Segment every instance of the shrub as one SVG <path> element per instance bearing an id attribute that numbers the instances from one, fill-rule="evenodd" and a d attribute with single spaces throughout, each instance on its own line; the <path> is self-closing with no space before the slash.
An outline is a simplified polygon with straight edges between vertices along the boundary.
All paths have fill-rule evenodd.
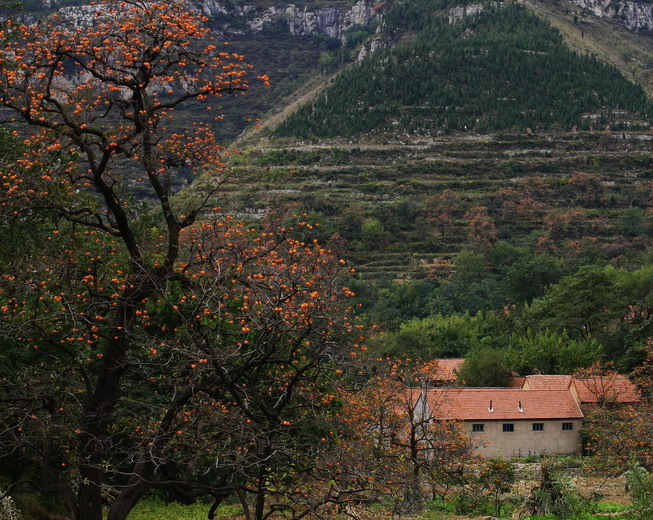
<path id="1" fill-rule="evenodd" d="M 501 515 L 501 507 L 504 500 L 503 496 L 510 491 L 516 479 L 514 465 L 507 461 L 499 459 L 490 459 L 483 464 L 478 476 L 479 482 L 488 492 L 492 494 L 494 504 L 495 514 L 497 517 Z"/>
<path id="2" fill-rule="evenodd" d="M 588 500 L 579 493 L 569 479 L 560 476 L 558 472 L 559 466 L 553 461 L 545 458 L 542 462 L 540 480 L 537 486 L 533 488 L 523 504 L 517 511 L 517 517 L 553 515 L 564 518 L 572 518 L 590 509 Z"/>
<path id="3" fill-rule="evenodd" d="M 13 500 L 13 499 L 0 488 L 0 520 L 18 520 L 22 518 L 21 512 L 17 509 Z"/>
<path id="4" fill-rule="evenodd" d="M 653 520 L 653 477 L 649 474 L 647 470 L 635 462 L 626 473 L 627 485 L 633 500 L 633 517 L 637 520 Z"/>

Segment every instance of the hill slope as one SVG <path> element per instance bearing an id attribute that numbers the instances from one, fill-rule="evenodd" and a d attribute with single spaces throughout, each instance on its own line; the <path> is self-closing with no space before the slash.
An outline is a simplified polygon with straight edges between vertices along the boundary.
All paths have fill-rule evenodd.
<path id="1" fill-rule="evenodd" d="M 653 54 L 653 38 L 649 32 L 634 32 L 624 27 L 622 19 L 599 18 L 568 0 L 527 0 L 524 5 L 532 11 L 545 19 L 559 31 L 570 48 L 582 54 L 591 54 L 619 69 L 629 79 L 645 88 L 650 98 L 653 94 L 653 62 L 650 58 Z"/>
<path id="2" fill-rule="evenodd" d="M 481 11 L 471 16 L 459 17 L 448 1 L 411 0 L 393 5 L 385 19 L 385 31 L 410 35 L 410 39 L 392 50 L 378 54 L 341 74 L 315 101 L 303 107 L 277 128 L 276 135 L 283 137 L 329 137 L 379 132 L 388 133 L 433 134 L 438 132 L 560 128 L 567 130 L 575 126 L 583 128 L 611 123 L 618 128 L 646 125 L 651 107 L 642 88 L 630 82 L 616 69 L 586 55 L 579 55 L 568 48 L 558 31 L 520 5 L 474 4 L 472 11 Z"/>
<path id="3" fill-rule="evenodd" d="M 653 222 L 651 191 L 653 136 L 641 134 L 576 134 L 537 136 L 455 137 L 395 141 L 389 144 L 374 142 L 337 143 L 252 150 L 234 158 L 232 166 L 235 181 L 224 189 L 233 194 L 230 210 L 236 213 L 248 208 L 247 218 L 265 213 L 274 222 L 293 223 L 292 214 L 308 214 L 298 219 L 319 224 L 311 232 L 303 231 L 302 239 L 318 238 L 323 244 L 338 236 L 334 244 L 365 278 L 446 275 L 450 260 L 465 248 L 484 248 L 500 240 L 542 251 L 572 250 L 578 247 L 593 247 L 611 257 L 650 248 Z"/>

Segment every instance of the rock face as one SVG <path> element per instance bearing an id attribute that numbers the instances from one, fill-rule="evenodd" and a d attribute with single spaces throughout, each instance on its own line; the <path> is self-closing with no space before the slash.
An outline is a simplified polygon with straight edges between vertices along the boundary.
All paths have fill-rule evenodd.
<path id="1" fill-rule="evenodd" d="M 299 7 L 292 4 L 281 6 L 273 6 L 262 9 L 251 6 L 237 6 L 232 9 L 227 9 L 224 4 L 213 0 L 200 0 L 199 6 L 202 11 L 209 16 L 218 14 L 234 16 L 245 22 L 248 28 L 254 32 L 263 31 L 268 24 L 287 26 L 289 33 L 296 36 L 317 35 L 324 35 L 343 40 L 346 32 L 349 28 L 356 26 L 368 26 L 373 20 L 381 18 L 381 13 L 370 0 L 360 0 L 350 7 L 331 7 L 315 9 L 311 9 L 305 6 Z M 229 30 L 228 25 L 225 30 Z"/>
<path id="2" fill-rule="evenodd" d="M 632 31 L 649 31 L 653 30 L 653 3 L 649 1 L 621 0 L 572 0 L 579 6 L 590 11 L 598 17 L 607 17 L 615 19 L 621 23 L 627 28 Z"/>
<path id="3" fill-rule="evenodd" d="M 483 11 L 484 7 L 483 4 L 467 4 L 469 5 L 455 7 L 449 10 L 448 17 L 449 24 L 456 24 L 461 22 L 467 17 L 475 15 Z"/>
<path id="4" fill-rule="evenodd" d="M 396 39 L 393 37 L 388 35 L 384 35 L 380 25 L 371 39 L 364 43 L 361 48 L 356 59 L 357 63 L 362 63 L 365 59 L 382 50 L 388 49 L 392 47 L 396 44 Z"/>
<path id="5" fill-rule="evenodd" d="M 100 5 L 81 5 L 79 6 L 72 6 L 60 8 L 57 12 L 62 22 L 75 28 L 88 26 L 92 24 L 98 12 L 101 13 L 106 11 L 106 6 Z"/>
<path id="6" fill-rule="evenodd" d="M 231 32 L 242 33 L 248 30 L 255 33 L 263 31 L 268 27 L 285 27 L 292 36 L 323 35 L 345 41 L 346 31 L 354 26 L 368 26 L 371 22 L 382 19 L 383 10 L 371 0 L 359 0 L 350 7 L 329 7 L 314 9 L 304 6 L 300 7 L 282 2 L 278 6 L 262 7 L 251 5 L 236 5 L 218 0 L 191 0 L 192 5 L 209 17 L 216 17 L 220 22 L 220 31 L 227 34 Z M 90 22 L 93 14 L 98 10 L 98 6 L 82 5 L 58 9 L 61 17 L 74 26 L 84 25 Z M 57 0 L 42 0 L 44 9 L 56 8 Z"/>

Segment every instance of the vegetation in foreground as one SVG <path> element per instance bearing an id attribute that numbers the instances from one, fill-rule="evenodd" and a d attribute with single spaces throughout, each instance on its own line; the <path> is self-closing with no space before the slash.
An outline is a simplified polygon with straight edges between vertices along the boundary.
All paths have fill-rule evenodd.
<path id="1" fill-rule="evenodd" d="M 615 516 L 627 520 L 648 518 L 642 515 L 638 505 L 637 492 L 633 493 L 633 502 L 625 490 L 627 480 L 632 483 L 633 476 L 622 477 L 615 479 L 598 479 L 592 482 L 591 490 L 576 487 L 575 481 L 579 478 L 584 482 L 583 473 L 565 476 L 564 464 L 582 464 L 582 460 L 542 459 L 534 458 L 535 462 L 521 463 L 521 471 L 528 471 L 517 488 L 514 475 L 510 479 L 510 472 L 514 471 L 515 463 L 500 460 L 491 462 L 489 473 L 493 473 L 492 464 L 509 473 L 497 473 L 497 486 L 487 486 L 487 478 L 480 474 L 479 481 L 484 488 L 475 490 L 479 494 L 475 496 L 468 491 L 464 493 L 454 492 L 426 501 L 422 512 L 410 517 L 425 520 L 435 520 L 451 518 L 472 518 L 483 517 L 510 518 L 517 514 L 525 520 L 557 520 L 563 519 L 584 520 L 597 520 Z M 140 503 L 129 516 L 129 520 L 149 520 L 153 518 L 164 520 L 204 520 L 211 504 L 199 502 L 191 505 L 165 501 L 160 497 L 150 497 Z M 537 492 L 538 500 L 551 499 L 546 508 L 559 508 L 555 512 L 524 515 L 522 501 L 534 499 L 519 494 L 532 489 L 541 489 L 543 479 L 550 481 L 547 485 L 554 488 L 547 493 Z M 397 517 L 397 512 L 387 505 L 377 505 L 372 511 L 357 510 L 358 517 L 365 519 L 388 516 Z M 239 505 L 223 505 L 215 511 L 215 519 L 220 520 L 243 517 L 243 510 Z M 535 480 L 540 472 L 540 463 L 549 471 L 553 468 L 558 467 L 553 476 L 539 477 L 540 481 Z M 604 492 L 612 493 L 607 499 L 615 499 L 617 503 L 607 502 Z M 501 512 L 497 513 L 497 497 L 501 504 Z"/>

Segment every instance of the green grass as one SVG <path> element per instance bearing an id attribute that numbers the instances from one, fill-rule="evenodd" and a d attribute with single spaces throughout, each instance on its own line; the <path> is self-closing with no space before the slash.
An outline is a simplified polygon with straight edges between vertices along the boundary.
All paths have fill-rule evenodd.
<path id="1" fill-rule="evenodd" d="M 140 502 L 129 515 L 129 520 L 206 520 L 208 512 L 210 508 L 210 504 L 206 503 L 197 503 L 190 505 L 185 505 L 178 503 L 171 503 L 167 504 L 163 500 L 152 498 Z M 230 518 L 242 514 L 242 510 L 239 506 L 229 505 L 224 505 L 219 507 L 216 513 L 216 519 L 220 520 Z"/>
<path id="2" fill-rule="evenodd" d="M 445 519 L 454 514 L 454 513 L 450 512 L 436 511 L 426 511 L 421 514 L 419 518 L 425 520 L 436 520 Z"/>
<path id="3" fill-rule="evenodd" d="M 599 502 L 597 509 L 597 512 L 604 513 L 615 513 L 624 511 L 629 510 L 630 506 L 622 504 L 612 504 L 603 502 Z"/>
<path id="4" fill-rule="evenodd" d="M 598 505 L 596 513 L 583 513 L 569 520 L 604 520 L 612 517 L 604 515 L 607 513 L 625 513 L 629 508 L 629 506 L 618 504 L 613 504 L 601 502 Z M 532 516 L 524 517 L 524 520 L 560 520 L 560 517 L 553 515 L 546 515 L 544 516 Z M 624 514 L 614 517 L 623 520 L 630 520 L 632 515 Z"/>
<path id="5" fill-rule="evenodd" d="M 585 513 L 571 518 L 567 518 L 564 520 L 604 520 L 607 518 L 602 515 L 594 515 L 589 513 Z M 561 520 L 563 517 L 552 515 L 548 515 L 544 516 L 526 516 L 521 520 Z M 619 516 L 620 520 L 625 520 L 631 518 L 628 516 Z"/>
<path id="6" fill-rule="evenodd" d="M 435 520 L 444 519 L 456 514 L 456 503 L 454 499 L 448 500 L 437 499 L 426 502 L 424 510 L 420 516 L 420 520 Z M 597 506 L 595 513 L 584 513 L 572 518 L 567 518 L 564 520 L 606 520 L 605 513 L 619 513 L 628 511 L 629 506 L 620 504 L 613 504 L 604 502 L 600 502 Z M 475 513 L 469 513 L 463 516 L 472 519 L 481 516 L 493 515 L 493 510 L 492 506 L 489 502 L 481 506 Z M 518 503 L 507 501 L 502 509 L 502 517 L 507 518 L 511 517 Z M 525 517 L 524 520 L 561 520 L 561 517 L 557 517 L 553 515 L 548 515 L 544 516 L 533 516 Z M 620 515 L 616 518 L 623 520 L 630 520 L 630 515 Z"/>

